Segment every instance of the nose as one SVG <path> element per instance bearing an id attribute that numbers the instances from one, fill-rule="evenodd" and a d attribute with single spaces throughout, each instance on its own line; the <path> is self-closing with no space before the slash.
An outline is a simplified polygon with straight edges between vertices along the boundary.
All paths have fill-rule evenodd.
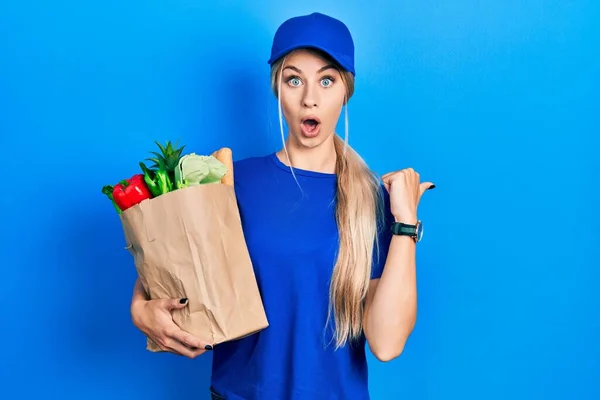
<path id="1" fill-rule="evenodd" d="M 302 99 L 302 103 L 304 107 L 309 108 L 318 107 L 318 93 L 316 89 L 311 87 L 310 85 L 305 85 L 306 89 L 305 89 L 303 98 Z"/>

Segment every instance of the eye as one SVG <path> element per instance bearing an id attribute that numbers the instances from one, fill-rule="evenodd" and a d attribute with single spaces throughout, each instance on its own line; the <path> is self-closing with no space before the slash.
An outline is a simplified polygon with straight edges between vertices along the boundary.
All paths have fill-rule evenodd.
<path id="1" fill-rule="evenodd" d="M 334 81 L 334 78 L 332 77 L 324 77 L 323 79 L 322 77 L 321 83 L 323 87 L 328 87 L 332 85 Z"/>
<path id="2" fill-rule="evenodd" d="M 286 83 L 290 84 L 292 86 L 300 86 L 302 82 L 299 77 L 295 76 L 291 76 L 286 79 Z"/>

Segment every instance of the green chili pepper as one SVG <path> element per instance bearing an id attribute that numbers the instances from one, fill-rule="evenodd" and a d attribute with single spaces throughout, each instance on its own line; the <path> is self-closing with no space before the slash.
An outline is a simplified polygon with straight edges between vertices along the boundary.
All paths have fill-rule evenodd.
<path id="1" fill-rule="evenodd" d="M 139 164 L 144 174 L 144 180 L 153 196 L 156 197 L 163 193 L 158 183 L 157 175 L 156 171 L 150 169 L 141 161 Z"/>

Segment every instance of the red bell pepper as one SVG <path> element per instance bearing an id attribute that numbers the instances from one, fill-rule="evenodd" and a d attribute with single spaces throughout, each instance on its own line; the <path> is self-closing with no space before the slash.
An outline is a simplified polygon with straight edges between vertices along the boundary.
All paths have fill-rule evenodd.
<path id="1" fill-rule="evenodd" d="M 117 185 L 113 186 L 109 185 L 103 187 L 102 192 L 110 198 L 118 212 L 119 213 L 139 203 L 144 200 L 149 199 L 153 197 L 145 183 L 143 174 L 136 174 L 129 179 L 120 181 Z"/>

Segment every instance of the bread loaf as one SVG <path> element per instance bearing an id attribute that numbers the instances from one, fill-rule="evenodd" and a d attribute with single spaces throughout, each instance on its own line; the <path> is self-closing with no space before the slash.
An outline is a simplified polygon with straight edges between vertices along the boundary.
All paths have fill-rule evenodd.
<path id="1" fill-rule="evenodd" d="M 232 150 L 229 148 L 225 147 L 216 151 L 212 154 L 215 158 L 225 165 L 226 169 L 226 173 L 221 180 L 221 183 L 227 185 L 234 186 L 234 176 L 233 165 Z"/>

